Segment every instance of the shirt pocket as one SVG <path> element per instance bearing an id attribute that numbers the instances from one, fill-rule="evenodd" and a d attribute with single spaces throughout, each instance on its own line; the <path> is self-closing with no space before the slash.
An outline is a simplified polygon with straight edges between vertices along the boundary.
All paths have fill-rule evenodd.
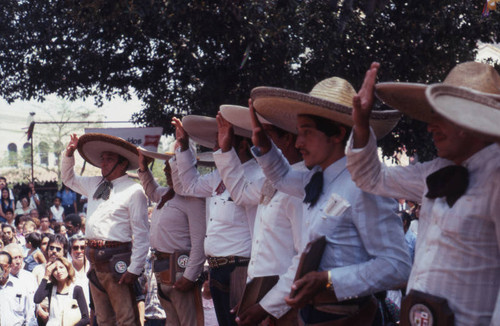
<path id="1" fill-rule="evenodd" d="M 226 224 L 233 224 L 235 217 L 235 202 L 231 201 L 217 197 L 212 197 L 210 204 L 210 212 L 209 221 L 215 221 Z"/>

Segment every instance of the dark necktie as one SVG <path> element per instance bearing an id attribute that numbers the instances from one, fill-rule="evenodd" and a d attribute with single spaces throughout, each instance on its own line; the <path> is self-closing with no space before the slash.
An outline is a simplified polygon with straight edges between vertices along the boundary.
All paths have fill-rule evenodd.
<path id="1" fill-rule="evenodd" d="M 432 199 L 439 197 L 446 197 L 446 201 L 451 208 L 457 200 L 465 193 L 469 183 L 469 177 L 468 170 L 462 166 L 452 165 L 443 168 L 429 175 L 426 179 L 427 186 L 429 190 L 425 196 Z"/>
<path id="2" fill-rule="evenodd" d="M 221 181 L 215 191 L 216 193 L 216 195 L 221 195 L 226 189 L 225 185 L 224 185 L 223 181 Z"/>
<path id="3" fill-rule="evenodd" d="M 157 207 L 157 209 L 161 209 L 167 201 L 173 198 L 175 194 L 175 192 L 173 188 L 170 188 L 167 192 L 167 193 L 163 195 Z"/>
<path id="4" fill-rule="evenodd" d="M 110 181 L 104 180 L 99 186 L 96 190 L 93 196 L 94 199 L 99 199 L 101 198 L 105 200 L 109 199 L 110 194 L 112 187 L 113 189 L 113 185 Z"/>
<path id="5" fill-rule="evenodd" d="M 306 186 L 305 189 L 306 194 L 303 202 L 305 203 L 309 203 L 311 205 L 308 207 L 312 207 L 315 205 L 319 198 L 322 192 L 323 188 L 323 173 L 322 171 L 318 171 L 314 173 L 309 182 Z"/>

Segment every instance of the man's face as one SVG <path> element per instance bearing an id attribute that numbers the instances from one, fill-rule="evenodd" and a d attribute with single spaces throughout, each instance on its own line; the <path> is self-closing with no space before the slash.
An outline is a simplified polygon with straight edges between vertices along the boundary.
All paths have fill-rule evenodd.
<path id="1" fill-rule="evenodd" d="M 112 180 L 122 175 L 125 171 L 125 167 L 127 163 L 126 161 L 119 164 L 115 167 L 119 160 L 119 155 L 114 153 L 108 152 L 103 152 L 101 155 L 101 173 L 104 178 L 105 175 L 108 180 Z"/>
<path id="2" fill-rule="evenodd" d="M 48 257 L 49 261 L 53 261 L 58 257 L 63 257 L 64 253 L 62 244 L 57 242 L 52 242 L 48 247 Z"/>
<path id="3" fill-rule="evenodd" d="M 3 285 L 7 282 L 10 272 L 10 266 L 8 256 L 7 257 L 4 253 L 3 255 L 0 255 L 0 268 L 1 266 L 0 275 L 0 284 Z"/>
<path id="4" fill-rule="evenodd" d="M 59 198 L 55 198 L 54 200 L 54 204 L 57 208 L 58 207 L 61 205 L 61 200 Z"/>
<path id="5" fill-rule="evenodd" d="M 6 180 L 0 178 L 0 189 L 3 189 L 6 185 Z"/>
<path id="6" fill-rule="evenodd" d="M 302 116 L 298 116 L 297 123 L 298 134 L 295 146 L 300 152 L 307 167 L 311 168 L 317 165 L 321 166 L 324 169 L 332 163 L 331 158 L 335 144 L 331 140 L 332 137 L 328 137 L 322 132 L 317 129 L 314 120 L 308 117 Z"/>
<path id="7" fill-rule="evenodd" d="M 73 260 L 83 262 L 84 260 L 84 254 L 86 245 L 84 240 L 78 240 L 73 242 L 71 254 Z"/>
<path id="8" fill-rule="evenodd" d="M 66 232 L 68 236 L 69 237 L 79 232 L 79 227 L 75 226 L 74 227 L 70 221 L 66 221 L 65 224 L 66 228 Z"/>
<path id="9" fill-rule="evenodd" d="M 38 210 L 34 209 L 30 212 L 30 216 L 33 218 L 37 218 L 37 219 L 39 218 L 39 214 Z"/>
<path id="10" fill-rule="evenodd" d="M 286 141 L 286 137 L 280 137 L 280 135 L 277 131 L 273 126 L 274 125 L 266 124 L 262 124 L 262 126 L 264 130 L 269 137 L 273 142 L 282 152 L 285 151 L 287 145 Z"/>
<path id="11" fill-rule="evenodd" d="M 23 255 L 21 251 L 17 250 L 10 250 L 9 253 L 12 257 L 12 262 L 10 271 L 12 275 L 17 275 L 22 268 L 23 266 Z"/>
<path id="12" fill-rule="evenodd" d="M 35 231 L 35 227 L 30 223 L 30 224 L 24 226 L 23 229 L 23 235 L 26 236 Z"/>
<path id="13" fill-rule="evenodd" d="M 5 213 L 6 217 L 6 218 L 9 222 L 13 220 L 14 217 L 12 212 L 9 211 Z"/>
<path id="14" fill-rule="evenodd" d="M 14 235 L 12 230 L 9 226 L 8 228 L 5 228 L 2 230 L 5 236 L 10 240 L 14 239 L 13 238 L 13 234 Z"/>
<path id="15" fill-rule="evenodd" d="M 50 225 L 50 222 L 48 217 L 42 217 L 40 220 L 40 229 L 46 231 L 44 230 L 48 230 Z"/>
<path id="16" fill-rule="evenodd" d="M 429 123 L 427 128 L 430 133 L 432 133 L 432 137 L 439 157 L 447 159 L 459 164 L 465 160 L 471 155 L 468 150 L 471 146 L 471 140 L 474 138 L 468 134 L 457 126 L 445 119 L 438 117 L 431 123 Z"/>

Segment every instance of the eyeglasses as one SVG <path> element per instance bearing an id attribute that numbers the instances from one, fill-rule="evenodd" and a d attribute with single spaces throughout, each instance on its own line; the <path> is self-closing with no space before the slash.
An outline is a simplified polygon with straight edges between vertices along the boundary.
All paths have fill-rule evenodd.
<path id="1" fill-rule="evenodd" d="M 85 245 L 77 246 L 79 245 L 74 245 L 73 247 L 72 245 L 72 250 L 74 251 L 81 250 L 85 250 Z"/>
<path id="2" fill-rule="evenodd" d="M 63 249 L 61 247 L 49 246 L 49 250 L 59 252 Z"/>

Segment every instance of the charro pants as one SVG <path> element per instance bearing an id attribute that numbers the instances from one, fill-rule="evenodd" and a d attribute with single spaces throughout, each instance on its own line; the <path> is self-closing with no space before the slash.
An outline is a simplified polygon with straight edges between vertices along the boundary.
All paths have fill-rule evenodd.
<path id="1" fill-rule="evenodd" d="M 129 326 L 135 326 L 140 325 L 136 299 L 133 287 L 125 284 L 119 284 L 114 279 L 111 273 L 106 273 L 95 271 L 98 280 L 106 292 L 102 291 L 91 282 L 89 282 L 97 320 L 99 326 Z"/>
<path id="2" fill-rule="evenodd" d="M 199 326 L 204 326 L 204 319 L 202 302 L 201 297 L 201 288 L 197 285 L 192 289 L 186 292 L 184 292 L 174 289 L 172 285 L 158 284 L 158 297 L 167 317 L 167 321 L 166 326 L 182 326 L 186 325 Z"/>
<path id="3" fill-rule="evenodd" d="M 236 316 L 229 311 L 236 306 L 240 301 L 245 287 L 247 275 L 247 266 L 237 266 L 234 264 L 229 264 L 221 267 L 213 268 L 209 268 L 210 278 L 210 289 L 218 322 L 220 326 L 233 326 L 237 325 L 235 321 Z"/>

